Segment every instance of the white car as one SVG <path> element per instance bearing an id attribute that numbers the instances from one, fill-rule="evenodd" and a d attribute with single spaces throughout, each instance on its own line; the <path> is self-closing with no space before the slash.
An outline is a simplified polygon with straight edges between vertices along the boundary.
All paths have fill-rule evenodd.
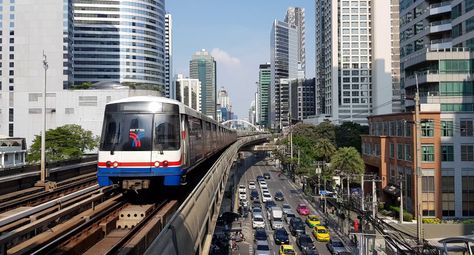
<path id="1" fill-rule="evenodd" d="M 271 194 L 269 193 L 263 193 L 262 197 L 262 201 L 265 203 L 266 201 L 270 201 L 273 200 Z"/>
<path id="2" fill-rule="evenodd" d="M 265 181 L 261 181 L 260 183 L 260 187 L 263 188 L 268 188 L 267 183 Z"/>
<path id="3" fill-rule="evenodd" d="M 256 188 L 255 182 L 251 181 L 250 183 L 249 181 L 248 188 L 251 190 L 257 189 Z"/>
<path id="4" fill-rule="evenodd" d="M 245 194 L 246 190 L 246 187 L 243 185 L 239 185 L 238 189 L 239 193 L 240 193 L 244 192 Z"/>
<path id="5" fill-rule="evenodd" d="M 247 199 L 247 195 L 245 191 L 244 192 L 240 192 L 239 190 L 239 198 L 240 200 L 245 199 Z"/>
<path id="6" fill-rule="evenodd" d="M 265 222 L 262 214 L 260 213 L 254 213 L 253 216 L 252 224 L 254 229 L 257 228 L 265 228 Z"/>

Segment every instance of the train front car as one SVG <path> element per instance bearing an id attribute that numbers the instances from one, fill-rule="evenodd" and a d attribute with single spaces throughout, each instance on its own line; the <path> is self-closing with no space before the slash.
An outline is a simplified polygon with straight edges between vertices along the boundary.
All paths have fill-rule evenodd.
<path id="1" fill-rule="evenodd" d="M 108 186 L 117 183 L 121 188 L 134 190 L 147 189 L 153 186 L 169 186 L 180 185 L 183 172 L 182 165 L 182 152 L 180 112 L 179 103 L 169 99 L 153 97 L 132 97 L 107 104 L 105 111 L 104 121 L 99 153 L 98 171 L 97 173 L 99 186 Z"/>

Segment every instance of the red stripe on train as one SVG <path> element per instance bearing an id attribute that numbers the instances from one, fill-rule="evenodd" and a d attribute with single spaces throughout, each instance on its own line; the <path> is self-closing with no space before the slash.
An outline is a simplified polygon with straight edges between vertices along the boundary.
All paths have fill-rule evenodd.
<path id="1" fill-rule="evenodd" d="M 114 167 L 115 162 L 116 163 L 118 164 L 117 167 L 155 167 L 155 162 L 120 162 L 114 161 L 108 166 L 107 166 L 107 162 L 98 162 L 98 166 L 100 167 Z M 180 166 L 181 164 L 181 159 L 180 161 L 170 162 L 169 160 L 168 165 L 169 166 Z M 160 166 L 163 166 L 163 162 L 165 161 L 160 161 Z"/>

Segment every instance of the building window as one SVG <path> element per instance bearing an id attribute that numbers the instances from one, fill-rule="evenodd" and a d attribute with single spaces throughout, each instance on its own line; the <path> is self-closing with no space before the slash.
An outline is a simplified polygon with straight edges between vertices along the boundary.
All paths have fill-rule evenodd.
<path id="1" fill-rule="evenodd" d="M 399 160 L 403 160 L 403 144 L 397 144 L 397 159 Z"/>
<path id="2" fill-rule="evenodd" d="M 442 176 L 441 179 L 442 204 L 442 216 L 450 217 L 454 217 L 455 215 L 455 203 L 454 180 L 454 176 Z"/>
<path id="3" fill-rule="evenodd" d="M 453 121 L 443 120 L 441 121 L 442 131 L 442 136 L 446 137 L 450 137 L 453 136 Z"/>
<path id="4" fill-rule="evenodd" d="M 407 121 L 404 122 L 405 128 L 405 136 L 407 137 L 411 137 L 412 131 L 412 124 L 407 122 Z"/>
<path id="5" fill-rule="evenodd" d="M 14 136 L 14 125 L 15 124 L 11 123 L 9 125 L 9 136 L 12 137 Z"/>
<path id="6" fill-rule="evenodd" d="M 390 153 L 389 151 L 390 155 L 390 158 L 394 158 L 394 153 L 395 147 L 393 143 L 390 143 Z"/>
<path id="7" fill-rule="evenodd" d="M 405 145 L 404 156 L 405 154 L 404 158 L 406 161 L 410 161 L 412 159 L 411 150 L 411 145 L 409 144 L 405 144 L 404 147 Z"/>
<path id="8" fill-rule="evenodd" d="M 462 144 L 461 147 L 461 161 L 474 161 L 474 146 L 471 144 Z"/>
<path id="9" fill-rule="evenodd" d="M 422 145 L 422 161 L 425 162 L 434 162 L 434 145 Z"/>
<path id="10" fill-rule="evenodd" d="M 425 216 L 435 216 L 435 205 L 434 201 L 435 193 L 434 176 L 422 176 L 422 215 Z"/>
<path id="11" fill-rule="evenodd" d="M 471 184 L 474 183 L 474 176 L 462 176 L 462 216 L 474 216 L 474 185 Z"/>
<path id="12" fill-rule="evenodd" d="M 433 137 L 434 135 L 434 121 L 432 120 L 422 120 L 421 122 L 421 126 L 422 136 L 425 137 Z"/>
<path id="13" fill-rule="evenodd" d="M 471 120 L 461 119 L 460 124 L 460 130 L 461 136 L 473 136 L 473 121 Z"/>
<path id="14" fill-rule="evenodd" d="M 10 108 L 9 111 L 9 122 L 13 122 L 14 120 L 14 109 Z"/>
<path id="15" fill-rule="evenodd" d="M 442 145 L 441 148 L 441 160 L 445 162 L 450 162 L 454 161 L 454 146 L 452 145 Z"/>

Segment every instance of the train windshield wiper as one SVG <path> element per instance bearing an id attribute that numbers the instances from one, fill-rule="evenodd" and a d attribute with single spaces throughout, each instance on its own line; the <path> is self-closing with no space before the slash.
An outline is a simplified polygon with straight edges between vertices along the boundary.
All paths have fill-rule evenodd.
<path id="1" fill-rule="evenodd" d="M 110 153 L 112 155 L 114 155 L 114 152 L 116 148 L 116 146 L 119 142 L 120 136 L 120 124 L 119 122 L 118 128 L 118 132 L 117 134 L 113 139 L 112 147 Z"/>
<path id="2" fill-rule="evenodd" d="M 162 155 L 164 154 L 163 149 L 163 145 L 161 144 L 157 144 L 156 147 L 156 148 L 159 152 L 161 156 Z"/>

